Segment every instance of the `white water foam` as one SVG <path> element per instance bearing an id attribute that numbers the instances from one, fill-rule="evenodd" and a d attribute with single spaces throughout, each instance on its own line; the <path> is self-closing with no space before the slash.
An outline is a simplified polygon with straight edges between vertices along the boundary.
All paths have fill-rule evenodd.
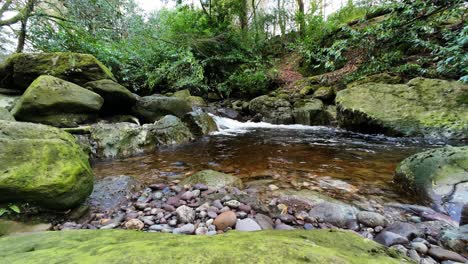
<path id="1" fill-rule="evenodd" d="M 334 130 L 330 128 L 323 126 L 309 126 L 297 124 L 291 125 L 279 125 L 263 122 L 241 122 L 236 120 L 218 116 L 210 114 L 210 115 L 214 120 L 218 127 L 219 131 L 212 133 L 215 135 L 233 135 L 240 134 L 248 132 L 253 129 L 259 128 L 272 129 L 277 129 L 300 130 Z"/>

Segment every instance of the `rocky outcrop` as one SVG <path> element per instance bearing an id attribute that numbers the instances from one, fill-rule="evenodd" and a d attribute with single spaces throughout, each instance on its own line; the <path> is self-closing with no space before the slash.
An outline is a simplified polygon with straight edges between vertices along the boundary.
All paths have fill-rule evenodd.
<path id="1" fill-rule="evenodd" d="M 294 123 L 294 120 L 292 112 L 292 107 L 289 101 L 285 99 L 278 97 L 273 97 L 268 95 L 264 95 L 254 99 L 250 101 L 249 105 L 249 109 L 252 113 L 261 115 L 261 120 L 265 122 L 276 124 L 290 124 Z"/>
<path id="2" fill-rule="evenodd" d="M 228 234 L 213 237 L 207 236 L 187 236 L 115 230 L 100 231 L 90 230 L 80 230 L 82 231 L 48 232 L 0 238 L 0 258 L 7 263 L 24 263 L 25 258 L 32 263 L 77 263 L 85 260 L 91 263 L 148 263 L 152 262 L 165 263 L 299 263 L 305 262 L 318 263 L 379 263 L 386 264 L 407 262 L 404 258 L 371 241 L 366 240 L 351 232 L 334 230 L 288 231 L 233 232 Z"/>
<path id="3" fill-rule="evenodd" d="M 203 170 L 192 175 L 184 179 L 181 183 L 183 185 L 194 185 L 199 183 L 216 188 L 229 187 L 242 187 L 242 181 L 238 178 L 232 175 L 212 170 Z"/>
<path id="4" fill-rule="evenodd" d="M 468 203 L 468 147 L 444 147 L 419 153 L 408 158 L 401 162 L 396 170 L 395 177 L 395 181 L 402 190 L 418 195 L 424 202 L 428 203 L 440 211 L 449 214 L 455 219 L 460 220 L 461 212 L 464 204 Z"/>
<path id="5" fill-rule="evenodd" d="M 419 136 L 430 138 L 464 140 L 468 134 L 468 113 L 467 100 L 468 86 L 460 82 L 433 79 L 415 78 L 405 84 L 394 84 L 368 83 L 360 84 L 339 92 L 336 99 L 339 125 L 347 129 L 364 132 L 377 133 L 385 133 L 390 135 Z"/>
<path id="6" fill-rule="evenodd" d="M 80 149 L 72 135 L 49 126 L 18 122 L 0 121 L 0 201 L 5 202 L 21 201 L 39 205 L 47 208 L 62 209 L 72 208 L 85 200 L 93 189 L 93 175 L 89 164 L 87 155 Z"/>
<path id="7" fill-rule="evenodd" d="M 103 104 L 103 98 L 97 94 L 72 83 L 50 76 L 43 75 L 36 79 L 28 88 L 13 108 L 12 113 L 17 120 L 30 122 L 41 123 L 59 127 L 73 127 L 85 122 L 93 119 L 97 115 Z"/>
<path id="8" fill-rule="evenodd" d="M 37 77 L 43 75 L 50 75 L 80 85 L 93 81 L 104 79 L 114 79 L 111 71 L 93 56 L 88 54 L 70 53 L 56 52 L 58 53 L 18 53 L 10 56 L 3 65 L 0 66 L 0 87 L 25 91 Z"/>
<path id="9" fill-rule="evenodd" d="M 136 96 L 123 86 L 113 81 L 108 79 L 94 81 L 86 83 L 83 87 L 91 91 L 100 95 L 104 99 L 104 103 L 102 107 L 101 112 L 108 114 L 129 113 L 131 109 L 135 104 L 137 100 Z"/>
<path id="10" fill-rule="evenodd" d="M 142 121 L 146 123 L 153 123 L 166 115 L 173 115 L 181 118 L 188 112 L 192 111 L 192 107 L 183 99 L 175 97 L 169 97 L 157 95 L 140 97 L 133 109 L 134 114 Z"/>

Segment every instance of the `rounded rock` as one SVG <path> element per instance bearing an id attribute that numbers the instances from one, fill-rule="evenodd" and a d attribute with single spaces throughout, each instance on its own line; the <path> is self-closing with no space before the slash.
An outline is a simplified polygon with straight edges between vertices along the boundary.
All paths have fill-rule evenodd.
<path id="1" fill-rule="evenodd" d="M 213 223 L 216 227 L 217 230 L 224 230 L 229 227 L 233 227 L 236 224 L 237 218 L 235 213 L 231 211 L 226 211 L 217 216 Z"/>

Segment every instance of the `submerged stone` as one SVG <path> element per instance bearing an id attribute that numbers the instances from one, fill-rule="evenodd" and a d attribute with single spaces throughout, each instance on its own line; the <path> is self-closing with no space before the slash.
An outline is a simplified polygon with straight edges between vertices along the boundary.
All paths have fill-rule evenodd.
<path id="1" fill-rule="evenodd" d="M 181 183 L 181 185 L 194 185 L 198 183 L 201 183 L 211 187 L 217 188 L 230 187 L 242 187 L 242 183 L 240 179 L 234 176 L 220 172 L 212 170 L 203 170 L 192 175 L 184 179 Z"/>
<path id="2" fill-rule="evenodd" d="M 54 262 L 61 263 L 89 262 L 94 263 L 148 263 L 152 262 L 163 263 L 307 263 L 378 263 L 385 264 L 406 262 L 405 258 L 390 251 L 372 241 L 366 240 L 351 232 L 331 230 L 290 231 L 229 232 L 225 235 L 213 236 L 184 236 L 169 234 L 140 232 L 120 230 L 81 230 L 77 231 L 39 233 L 22 236 L 0 237 L 0 259 L 11 264 L 28 262 L 37 264 Z"/>

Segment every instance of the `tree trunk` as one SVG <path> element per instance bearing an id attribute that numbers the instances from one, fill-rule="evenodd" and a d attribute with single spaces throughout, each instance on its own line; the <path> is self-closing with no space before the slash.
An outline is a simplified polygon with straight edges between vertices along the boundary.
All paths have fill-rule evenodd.
<path id="1" fill-rule="evenodd" d="M 242 1 L 241 5 L 242 4 L 239 16 L 240 20 L 240 24 L 242 31 L 247 31 L 248 29 L 248 16 L 247 18 L 248 10 L 248 5 L 247 1 L 249 0 L 240 0 Z"/>
<path id="2" fill-rule="evenodd" d="M 305 17 L 304 4 L 303 0 L 296 0 L 297 2 L 298 9 L 297 18 L 297 22 L 299 26 L 299 32 L 300 36 L 302 36 L 304 35 L 305 25 Z"/>
<path id="3" fill-rule="evenodd" d="M 34 9 L 35 4 L 37 0 L 28 0 L 28 1 L 23 11 L 22 10 L 23 14 L 21 21 L 21 25 L 18 37 L 18 42 L 16 50 L 17 54 L 23 52 L 26 40 L 27 32 L 27 24 L 30 16 Z"/>

